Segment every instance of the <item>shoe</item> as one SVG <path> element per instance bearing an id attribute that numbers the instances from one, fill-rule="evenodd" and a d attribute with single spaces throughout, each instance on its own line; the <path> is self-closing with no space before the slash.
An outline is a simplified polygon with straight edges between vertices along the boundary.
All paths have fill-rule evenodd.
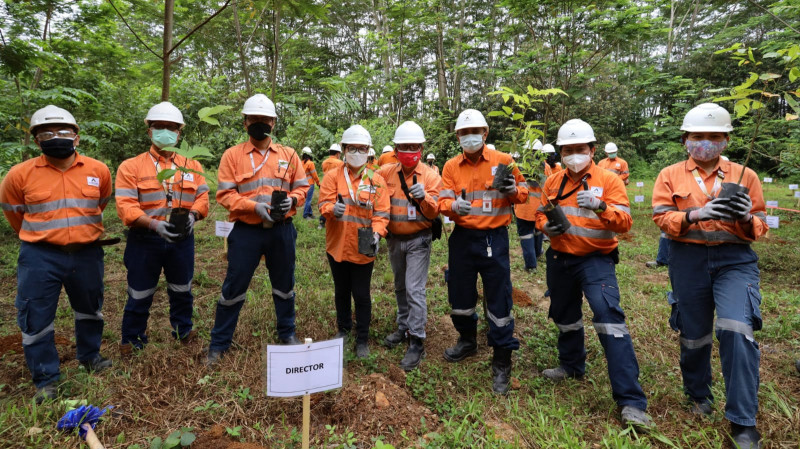
<path id="1" fill-rule="evenodd" d="M 321 225 L 319 225 L 318 224 L 317 229 L 325 229 L 325 226 Z"/>
<path id="2" fill-rule="evenodd" d="M 401 343 L 409 340 L 408 336 L 407 331 L 403 331 L 399 329 L 390 334 L 385 337 L 383 344 L 390 349 L 395 347 Z"/>
<path id="3" fill-rule="evenodd" d="M 536 267 L 526 267 L 525 270 L 528 273 L 535 273 L 536 271 Z"/>
<path id="4" fill-rule="evenodd" d="M 196 330 L 192 329 L 194 330 L 189 331 L 186 335 L 181 338 L 179 338 L 180 343 L 183 345 L 187 345 L 191 343 L 195 339 L 197 334 Z"/>
<path id="5" fill-rule="evenodd" d="M 401 368 L 405 371 L 411 371 L 418 367 L 422 360 L 426 355 L 424 344 L 424 339 L 414 336 L 409 336 L 409 344 L 406 352 L 400 363 Z"/>
<path id="6" fill-rule="evenodd" d="M 280 339 L 280 344 L 283 345 L 298 345 L 303 344 L 296 336 L 294 333 L 287 338 L 285 339 Z"/>
<path id="7" fill-rule="evenodd" d="M 761 436 L 754 426 L 742 426 L 731 422 L 731 439 L 736 449 L 761 449 Z"/>
<path id="8" fill-rule="evenodd" d="M 690 412 L 694 415 L 704 417 L 710 417 L 713 413 L 713 409 L 712 405 L 708 402 L 698 402 L 692 401 Z"/>
<path id="9" fill-rule="evenodd" d="M 52 400 L 56 399 L 57 395 L 57 388 L 54 382 L 41 387 L 37 387 L 36 392 L 33 398 L 36 404 L 40 404 L 45 401 Z"/>
<path id="10" fill-rule="evenodd" d="M 655 425 L 650 418 L 646 415 L 645 411 L 629 405 L 623 407 L 621 411 L 621 419 L 623 424 L 632 426 L 636 428 L 651 428 Z"/>
<path id="11" fill-rule="evenodd" d="M 207 368 L 212 368 L 219 363 L 222 356 L 222 351 L 213 350 L 209 348 L 207 354 L 205 364 Z"/>
<path id="12" fill-rule="evenodd" d="M 356 346 L 356 357 L 360 359 L 365 359 L 369 357 L 370 352 L 369 348 L 368 343 L 357 343 Z"/>
<path id="13" fill-rule="evenodd" d="M 88 372 L 99 373 L 103 371 L 108 368 L 112 367 L 112 361 L 103 357 L 99 354 L 89 361 L 80 361 L 81 364 Z"/>
<path id="14" fill-rule="evenodd" d="M 544 292 L 544 296 L 545 298 L 550 297 L 550 290 L 548 289 Z"/>
<path id="15" fill-rule="evenodd" d="M 645 266 L 648 268 L 656 268 L 664 266 L 666 266 L 666 264 L 661 263 L 654 261 L 649 261 L 645 263 Z"/>
<path id="16" fill-rule="evenodd" d="M 349 338 L 350 332 L 345 330 L 340 330 L 334 335 L 333 339 L 342 338 L 344 341 L 346 344 Z"/>
<path id="17" fill-rule="evenodd" d="M 799 374 L 800 372 L 800 360 L 797 360 L 795 363 L 795 367 Z"/>
<path id="18" fill-rule="evenodd" d="M 455 346 L 448 348 L 444 351 L 444 358 L 450 362 L 457 362 L 477 353 L 477 348 L 476 331 L 468 331 L 461 334 Z"/>
<path id="19" fill-rule="evenodd" d="M 559 366 L 559 367 L 548 369 L 542 370 L 542 375 L 546 378 L 554 382 L 560 382 L 570 378 L 579 379 L 583 377 L 582 375 L 572 374 L 568 373 L 563 367 Z"/>
<path id="20" fill-rule="evenodd" d="M 512 366 L 511 359 L 512 351 L 509 349 L 495 347 L 493 353 L 492 364 L 493 384 L 492 389 L 495 394 L 502 395 L 506 395 L 509 389 L 511 377 L 510 375 Z"/>
<path id="21" fill-rule="evenodd" d="M 132 356 L 133 354 L 134 347 L 129 343 L 121 343 L 119 346 L 119 351 L 122 358 L 128 358 Z"/>

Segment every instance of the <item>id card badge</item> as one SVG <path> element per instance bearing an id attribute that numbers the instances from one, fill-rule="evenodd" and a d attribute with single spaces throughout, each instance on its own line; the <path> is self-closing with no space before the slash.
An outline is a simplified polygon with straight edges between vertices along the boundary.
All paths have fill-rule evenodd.
<path id="1" fill-rule="evenodd" d="M 410 221 L 412 221 L 416 220 L 417 216 L 417 211 L 414 205 L 410 204 L 407 207 L 407 216 Z"/>
<path id="2" fill-rule="evenodd" d="M 492 199 L 488 192 L 484 193 L 482 201 L 482 211 L 486 213 L 490 213 L 492 210 Z"/>

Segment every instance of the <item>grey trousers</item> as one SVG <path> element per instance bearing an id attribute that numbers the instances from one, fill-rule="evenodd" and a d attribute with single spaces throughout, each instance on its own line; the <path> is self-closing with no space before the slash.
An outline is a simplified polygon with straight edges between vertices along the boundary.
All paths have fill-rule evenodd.
<path id="1" fill-rule="evenodd" d="M 398 306 L 397 317 L 398 330 L 409 331 L 409 334 L 419 338 L 425 338 L 425 330 L 427 319 L 426 286 L 430 261 L 432 236 L 430 231 L 426 231 L 406 240 L 396 237 L 388 239 L 389 256 L 394 275 L 395 293 Z"/>

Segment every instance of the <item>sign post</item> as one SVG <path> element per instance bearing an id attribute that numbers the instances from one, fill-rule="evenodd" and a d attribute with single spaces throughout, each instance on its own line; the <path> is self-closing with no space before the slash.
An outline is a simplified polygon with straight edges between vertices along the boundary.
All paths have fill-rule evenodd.
<path id="1" fill-rule="evenodd" d="M 303 397 L 303 418 L 302 449 L 309 449 L 310 437 L 310 394 L 306 393 Z M 309 346 L 312 342 L 312 338 L 305 338 L 305 344 Z"/>

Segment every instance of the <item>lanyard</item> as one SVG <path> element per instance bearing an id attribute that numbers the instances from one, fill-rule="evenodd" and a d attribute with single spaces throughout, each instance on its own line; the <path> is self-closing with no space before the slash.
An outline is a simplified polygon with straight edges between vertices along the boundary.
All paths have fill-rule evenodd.
<path id="1" fill-rule="evenodd" d="M 588 173 L 582 177 L 579 185 L 569 192 L 563 195 L 563 191 L 568 181 L 569 174 L 565 173 L 557 195 L 555 199 L 556 203 L 561 200 L 568 198 L 570 196 L 583 186 L 588 190 L 588 185 L 587 187 L 586 181 L 590 175 Z"/>
<path id="2" fill-rule="evenodd" d="M 721 186 L 721 182 L 724 178 L 724 174 L 719 169 L 716 171 L 716 175 L 712 189 L 711 195 L 709 194 L 706 188 L 704 181 L 700 176 L 696 168 L 691 172 L 703 193 L 708 199 L 713 199 L 715 194 L 717 193 Z"/>
<path id="3" fill-rule="evenodd" d="M 167 202 L 167 207 L 171 209 L 172 203 L 172 182 L 168 182 L 166 179 L 161 183 L 165 191 Z M 158 162 L 158 158 L 154 157 L 149 151 L 149 155 L 154 164 L 157 176 L 161 169 L 160 165 Z M 171 170 L 175 170 L 176 166 L 174 162 L 174 156 L 171 162 Z"/>
<path id="4" fill-rule="evenodd" d="M 254 162 L 253 153 L 252 151 L 249 153 L 251 165 L 253 172 L 253 176 L 255 176 L 263 167 L 266 163 L 270 154 L 269 149 L 267 149 L 264 156 L 265 156 L 263 161 L 256 167 Z"/>
<path id="5" fill-rule="evenodd" d="M 353 190 L 352 185 L 346 164 L 343 167 L 343 171 L 349 192 L 350 197 L 355 204 L 363 204 L 357 200 Z M 359 185 L 358 184 L 357 192 L 360 192 L 364 183 L 362 175 Z"/>

